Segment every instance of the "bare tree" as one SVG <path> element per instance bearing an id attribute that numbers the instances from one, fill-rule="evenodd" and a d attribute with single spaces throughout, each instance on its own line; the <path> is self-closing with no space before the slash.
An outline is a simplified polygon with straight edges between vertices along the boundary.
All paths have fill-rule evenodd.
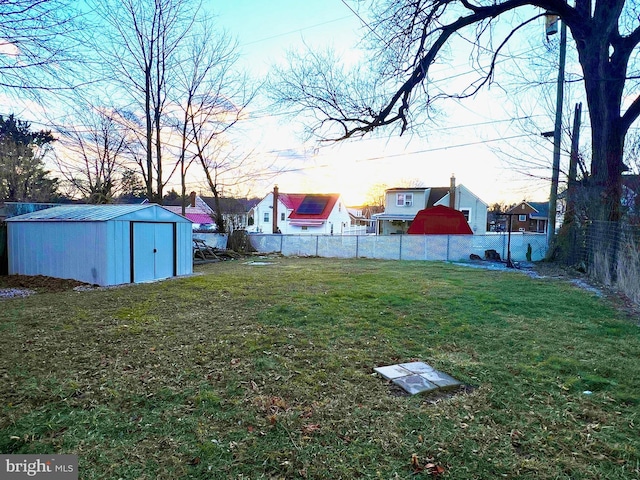
<path id="1" fill-rule="evenodd" d="M 125 95 L 130 95 L 142 112 L 144 128 L 143 132 L 144 160 L 140 165 L 146 187 L 147 197 L 162 203 L 163 189 L 168 180 L 163 173 L 163 128 L 171 126 L 165 123 L 165 118 L 169 85 L 168 72 L 175 67 L 176 54 L 192 26 L 200 4 L 186 0 L 94 0 L 95 7 L 110 28 L 111 35 L 107 42 L 98 46 L 108 67 L 113 69 L 113 80 L 119 82 Z"/>
<path id="2" fill-rule="evenodd" d="M 76 125 L 67 125 L 58 129 L 60 145 L 64 148 L 57 150 L 56 159 L 58 168 L 66 182 L 89 203 L 100 204 L 109 203 L 117 196 L 122 193 L 125 186 L 122 180 L 130 177 L 129 158 L 130 146 L 133 141 L 130 131 L 125 127 L 117 111 L 111 109 L 86 106 L 82 111 L 77 112 L 75 118 Z"/>
<path id="3" fill-rule="evenodd" d="M 181 139 L 181 146 L 178 158 L 178 167 L 180 171 L 183 214 L 187 196 L 186 178 L 188 169 L 197 158 L 203 166 L 203 151 L 237 123 L 250 98 L 245 95 L 246 80 L 232 71 L 237 59 L 237 43 L 225 32 L 216 31 L 210 19 L 205 19 L 198 23 L 198 35 L 192 35 L 182 51 L 182 56 L 176 67 L 176 82 L 173 91 L 176 96 L 174 101 L 182 108 L 182 114 L 176 125 Z M 208 164 L 204 161 L 204 169 Z M 239 100 L 239 105 L 233 104 Z"/>
<path id="4" fill-rule="evenodd" d="M 64 78 L 65 67 L 74 61 L 78 45 L 76 38 L 78 16 L 73 10 L 74 3 L 66 0 L 14 0 L 0 2 L 0 87 L 10 92 L 39 96 L 44 91 L 62 90 L 72 87 Z"/>
<path id="5" fill-rule="evenodd" d="M 620 219 L 621 175 L 627 168 L 623 161 L 624 139 L 630 127 L 640 114 L 640 88 L 637 58 L 640 39 L 640 5 L 630 0 L 576 0 L 574 7 L 566 0 L 499 0 L 495 1 L 447 0 L 385 0 L 372 3 L 373 19 L 370 26 L 375 58 L 365 80 L 371 84 L 368 98 L 360 92 L 354 94 L 354 80 L 346 82 L 332 74 L 342 70 L 322 67 L 323 61 L 312 58 L 323 70 L 315 74 L 312 68 L 293 68 L 294 76 L 280 77 L 275 85 L 276 95 L 283 102 L 301 105 L 316 116 L 315 131 L 337 126 L 329 132 L 333 139 L 343 139 L 366 134 L 385 126 L 398 125 L 401 133 L 411 125 L 416 113 L 429 108 L 439 97 L 462 98 L 471 96 L 494 80 L 498 57 L 519 32 L 547 11 L 555 12 L 568 27 L 578 55 L 591 123 L 591 162 L 590 181 L 593 218 L 615 220 Z M 472 48 L 471 60 L 479 76 L 461 91 L 444 95 L 431 84 L 432 65 L 453 51 L 452 45 L 461 38 Z"/>
<path id="6" fill-rule="evenodd" d="M 380 207 L 384 207 L 385 201 L 386 190 L 390 188 L 387 184 L 383 183 L 377 183 L 372 185 L 371 185 L 366 195 L 366 205 Z"/>
<path id="7" fill-rule="evenodd" d="M 251 153 L 243 152 L 232 146 L 228 135 L 245 117 L 246 110 L 255 95 L 255 90 L 250 89 L 247 79 L 235 69 L 237 58 L 237 45 L 227 33 L 215 31 L 210 21 L 203 21 L 198 35 L 190 39 L 190 48 L 183 50 L 183 56 L 176 71 L 179 72 L 175 92 L 180 97 L 175 101 L 183 107 L 182 116 L 179 124 L 182 146 L 179 158 L 183 204 L 186 197 L 186 172 L 194 160 L 203 171 L 207 186 L 214 196 L 216 209 L 216 224 L 219 231 L 226 231 L 220 200 L 222 189 L 240 185 L 255 178 L 260 168 Z"/>

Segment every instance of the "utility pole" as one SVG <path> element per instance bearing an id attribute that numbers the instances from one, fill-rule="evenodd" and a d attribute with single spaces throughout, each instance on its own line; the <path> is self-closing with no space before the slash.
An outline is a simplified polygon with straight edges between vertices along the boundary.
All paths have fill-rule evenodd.
<path id="1" fill-rule="evenodd" d="M 578 153 L 579 141 L 579 133 L 581 122 L 581 117 L 582 103 L 577 103 L 575 107 L 570 159 L 566 200 L 565 225 L 571 225 L 575 219 L 576 204 L 577 174 Z"/>
<path id="2" fill-rule="evenodd" d="M 554 134 L 553 162 L 551 188 L 549 202 L 548 224 L 547 235 L 547 245 L 550 247 L 555 234 L 557 206 L 557 197 L 559 177 L 560 161 L 561 136 L 564 84 L 566 56 L 566 46 L 567 38 L 566 25 L 564 21 L 558 20 L 561 22 L 560 35 L 559 70 L 557 84 L 557 95 Z"/>

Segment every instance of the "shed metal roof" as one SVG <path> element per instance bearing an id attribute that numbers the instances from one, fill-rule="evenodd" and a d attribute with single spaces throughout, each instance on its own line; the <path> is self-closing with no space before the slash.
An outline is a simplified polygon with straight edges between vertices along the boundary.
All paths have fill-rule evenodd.
<path id="1" fill-rule="evenodd" d="M 155 204 L 130 204 L 126 205 L 80 205 L 58 206 L 17 216 L 7 219 L 8 222 L 35 221 L 106 221 L 111 220 L 149 208 L 163 208 Z"/>

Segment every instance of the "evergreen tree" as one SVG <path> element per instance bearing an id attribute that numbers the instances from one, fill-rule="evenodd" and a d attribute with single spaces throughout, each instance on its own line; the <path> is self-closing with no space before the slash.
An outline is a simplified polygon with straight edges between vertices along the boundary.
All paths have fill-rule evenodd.
<path id="1" fill-rule="evenodd" d="M 40 202 L 51 201 L 57 197 L 58 179 L 49 177 L 49 171 L 45 170 L 44 157 L 46 151 L 55 140 L 50 131 L 42 131 L 32 132 L 29 123 L 15 118 L 13 114 L 6 118 L 0 115 L 0 199 L 7 201 L 33 201 Z"/>

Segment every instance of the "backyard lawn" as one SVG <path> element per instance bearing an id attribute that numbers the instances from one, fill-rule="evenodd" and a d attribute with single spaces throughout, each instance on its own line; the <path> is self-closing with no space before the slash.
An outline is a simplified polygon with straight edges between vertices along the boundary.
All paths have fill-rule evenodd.
<path id="1" fill-rule="evenodd" d="M 521 273 L 481 270 L 441 263 L 275 257 L 202 265 L 194 276 L 155 283 L 85 291 L 44 292 L 0 302 L 0 453 L 53 453 L 78 454 L 80 479 L 396 479 L 432 478 L 463 479 L 640 479 L 640 326 L 605 300 L 562 279 L 533 279 Z M 446 394 L 408 396 L 373 372 L 373 367 L 422 360 L 464 382 L 464 387 Z"/>

